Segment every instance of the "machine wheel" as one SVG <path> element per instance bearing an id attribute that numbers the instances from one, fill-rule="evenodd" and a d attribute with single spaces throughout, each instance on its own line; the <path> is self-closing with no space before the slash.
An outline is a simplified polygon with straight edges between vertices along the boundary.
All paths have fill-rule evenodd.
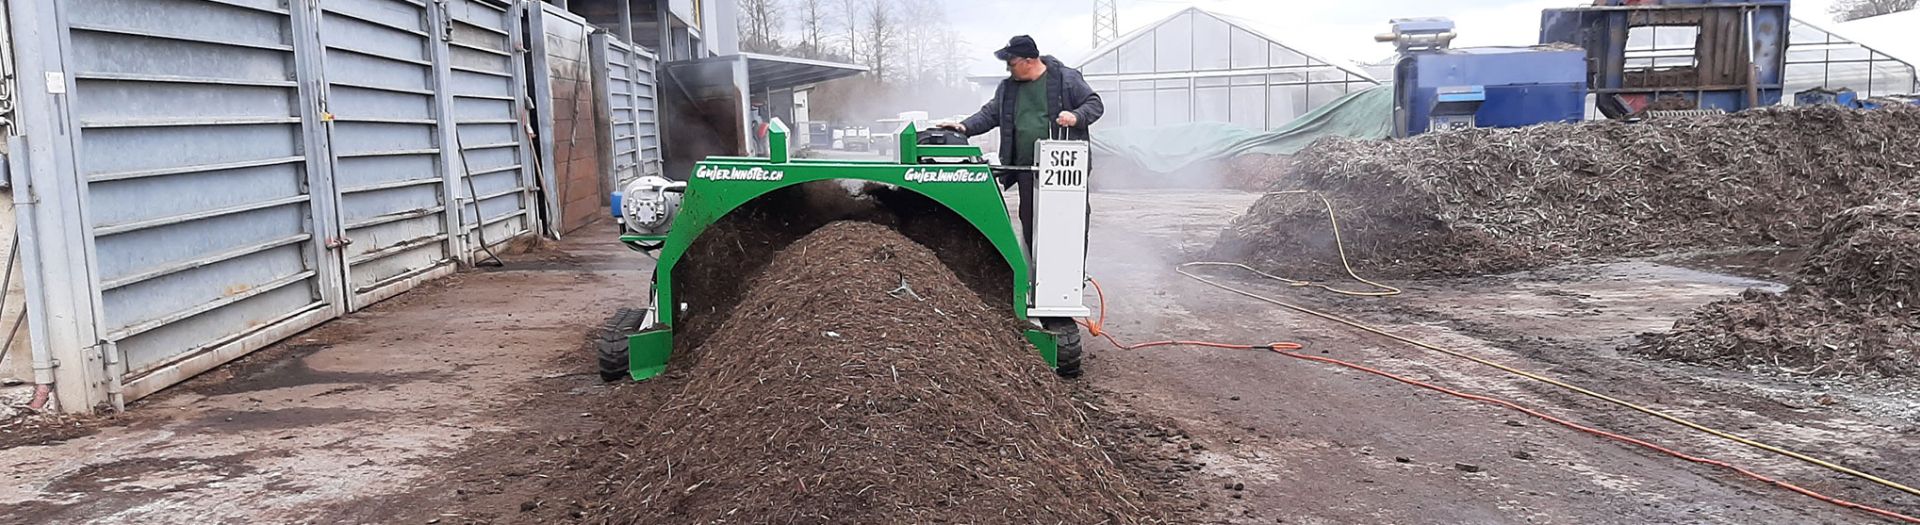
<path id="1" fill-rule="evenodd" d="M 1061 377 L 1069 379 L 1079 378 L 1083 373 L 1082 364 L 1082 344 L 1080 326 L 1070 318 L 1047 318 L 1042 321 L 1043 326 L 1054 335 L 1057 347 L 1056 357 L 1058 365 L 1055 371 Z"/>
<path id="2" fill-rule="evenodd" d="M 641 309 L 622 308 L 611 317 L 603 328 L 600 336 L 595 342 L 599 375 L 603 381 L 610 382 L 629 376 L 629 351 L 627 336 L 640 329 L 645 320 L 646 311 Z"/>

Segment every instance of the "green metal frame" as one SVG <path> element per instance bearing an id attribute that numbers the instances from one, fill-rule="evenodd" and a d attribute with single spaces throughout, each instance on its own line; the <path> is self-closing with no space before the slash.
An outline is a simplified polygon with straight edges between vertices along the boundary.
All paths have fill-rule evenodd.
<path id="1" fill-rule="evenodd" d="M 697 164 L 670 232 L 665 235 L 622 235 L 621 241 L 633 246 L 642 243 L 662 243 L 655 272 L 656 329 L 629 335 L 629 366 L 632 379 L 645 380 L 663 372 L 674 348 L 672 328 L 680 312 L 674 299 L 673 269 L 703 232 L 730 212 L 773 191 L 803 183 L 844 179 L 885 183 L 923 195 L 960 215 L 998 250 L 1013 272 L 1009 299 L 1018 318 L 1025 321 L 1030 291 L 1030 264 L 1016 234 L 1000 190 L 988 166 L 981 164 L 920 163 L 921 158 L 981 158 L 982 150 L 973 146 L 924 146 L 917 144 L 917 131 L 910 123 L 900 133 L 897 161 L 828 161 L 791 158 L 788 149 L 788 128 L 777 119 L 769 125 L 769 158 L 711 157 Z M 1029 330 L 1024 334 L 1050 366 L 1057 366 L 1057 346 L 1051 333 L 1041 330 Z"/>

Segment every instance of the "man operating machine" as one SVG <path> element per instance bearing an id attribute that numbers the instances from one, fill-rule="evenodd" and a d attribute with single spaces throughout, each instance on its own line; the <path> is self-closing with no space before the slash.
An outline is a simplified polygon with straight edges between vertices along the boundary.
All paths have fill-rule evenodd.
<path id="1" fill-rule="evenodd" d="M 1000 83 L 993 97 L 975 114 L 961 122 L 941 125 L 972 137 L 1000 128 L 1000 167 L 995 173 L 1003 187 L 1017 185 L 1019 189 L 1019 215 L 1024 239 L 1032 247 L 1034 236 L 1034 195 L 1036 184 L 1036 144 L 1043 140 L 1088 141 L 1090 136 L 1089 126 L 1102 117 L 1105 108 L 1101 98 L 1086 82 L 1080 72 L 1064 65 L 1052 56 L 1041 55 L 1034 40 L 1028 35 L 1012 37 L 1006 47 L 995 52 L 996 58 L 1005 62 L 1010 77 Z"/>

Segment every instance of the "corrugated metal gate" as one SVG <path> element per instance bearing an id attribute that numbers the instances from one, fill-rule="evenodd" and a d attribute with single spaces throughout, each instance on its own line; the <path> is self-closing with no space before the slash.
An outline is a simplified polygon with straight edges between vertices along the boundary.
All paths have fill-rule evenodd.
<path id="1" fill-rule="evenodd" d="M 449 50 L 451 110 L 457 121 L 459 155 L 454 159 L 466 168 L 454 176 L 463 178 L 454 193 L 462 195 L 461 234 L 469 236 L 464 243 L 472 253 L 480 252 L 483 238 L 488 245 L 497 245 L 534 230 L 535 218 L 534 175 L 537 163 L 524 119 L 527 114 L 525 63 L 514 51 L 524 47 L 520 40 L 516 13 L 501 4 L 476 0 L 448 0 L 450 39 Z M 477 222 L 479 237 L 473 239 Z"/>
<path id="2" fill-rule="evenodd" d="M 636 124 L 638 117 L 638 88 L 635 82 L 635 55 L 631 46 L 605 33 L 596 33 L 593 37 L 596 82 L 603 84 L 610 118 L 605 141 L 610 143 L 612 168 L 609 172 L 613 188 L 620 188 L 622 184 L 638 177 L 642 166 L 640 138 Z"/>
<path id="3" fill-rule="evenodd" d="M 72 78 L 75 166 L 85 185 L 78 204 L 92 226 L 83 236 L 90 244 L 99 304 L 98 337 L 115 344 L 124 357 L 117 365 L 133 398 L 186 377 L 151 373 L 173 363 L 203 369 L 250 349 L 219 356 L 206 351 L 277 323 L 308 326 L 340 312 L 340 270 L 328 257 L 322 233 L 331 196 L 311 186 L 310 114 L 295 72 L 299 69 L 295 15 L 271 0 L 219 3 L 183 0 L 66 0 L 60 3 L 70 41 L 64 59 Z"/>
<path id="4" fill-rule="evenodd" d="M 436 72 L 434 27 L 428 6 L 408 0 L 330 0 L 320 3 L 319 29 L 325 90 L 321 99 L 331 158 L 332 182 L 338 194 L 339 221 L 343 234 L 345 265 L 351 308 L 356 310 L 413 287 L 408 277 L 453 269 L 455 251 L 449 244 L 444 156 L 438 131 L 443 122 L 439 103 L 440 77 Z"/>
<path id="5" fill-rule="evenodd" d="M 636 48 L 633 72 L 633 81 L 637 89 L 635 99 L 636 118 L 643 175 L 661 175 L 664 168 L 661 153 L 661 144 L 659 106 L 657 90 L 658 83 L 657 78 L 658 56 L 642 48 Z"/>
<path id="6" fill-rule="evenodd" d="M 595 82 L 603 84 L 611 122 L 606 131 L 611 139 L 602 139 L 610 144 L 614 169 L 610 170 L 614 189 L 620 188 L 625 182 L 642 175 L 660 175 L 661 168 L 659 153 L 660 144 L 654 71 L 657 58 L 643 48 L 634 47 L 605 33 L 594 34 L 595 55 L 596 75 L 605 75 Z"/>
<path id="7" fill-rule="evenodd" d="M 60 37 L 26 39 L 33 69 L 21 72 L 60 104 L 40 104 L 25 124 L 31 149 L 20 153 L 31 185 L 55 201 L 38 203 L 35 221 L 47 225 L 26 249 L 50 258 L 83 249 L 87 283 L 74 285 L 79 312 L 42 314 L 72 323 L 81 347 L 102 342 L 107 390 L 133 400 L 350 310 L 360 308 L 448 271 L 480 246 L 468 233 L 479 222 L 489 243 L 500 244 L 538 228 L 532 192 L 536 156 L 524 122 L 527 84 L 517 33 L 525 8 L 504 2 L 467 0 L 60 0 L 47 8 L 23 10 L 15 22 L 56 29 Z"/>

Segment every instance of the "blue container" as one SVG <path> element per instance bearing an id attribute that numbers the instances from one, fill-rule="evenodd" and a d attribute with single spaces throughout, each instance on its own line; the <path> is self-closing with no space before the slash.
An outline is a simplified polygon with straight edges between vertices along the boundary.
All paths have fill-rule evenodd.
<path id="1" fill-rule="evenodd" d="M 1419 53 L 1403 57 L 1396 67 L 1395 136 L 1404 137 L 1427 132 L 1443 88 L 1479 88 L 1484 94 L 1484 100 L 1474 115 L 1476 127 L 1520 127 L 1553 122 L 1578 122 L 1584 118 L 1586 87 L 1585 54 L 1579 50 L 1518 47 L 1452 49 Z"/>
<path id="2" fill-rule="evenodd" d="M 1803 106 L 1818 105 L 1833 105 L 1852 108 L 1861 107 L 1857 94 L 1852 90 L 1843 88 L 1836 90 L 1821 88 L 1815 88 L 1795 93 L 1795 104 Z"/>

